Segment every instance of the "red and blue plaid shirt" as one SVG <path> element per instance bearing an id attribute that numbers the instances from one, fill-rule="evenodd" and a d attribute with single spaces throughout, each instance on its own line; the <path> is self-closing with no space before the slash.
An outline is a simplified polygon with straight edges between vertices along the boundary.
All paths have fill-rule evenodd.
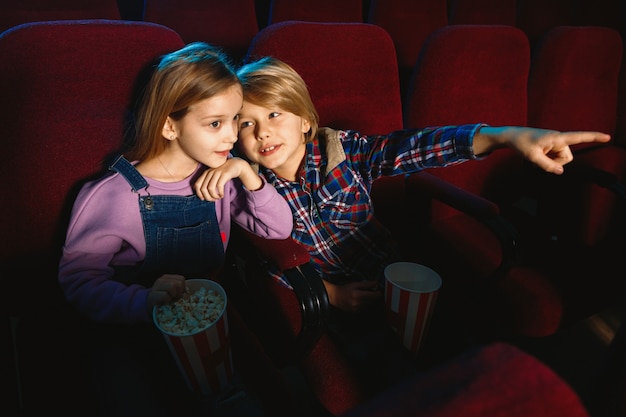
<path id="1" fill-rule="evenodd" d="M 374 218 L 370 193 L 373 181 L 382 176 L 402 175 L 419 171 L 424 168 L 449 165 L 476 158 L 473 152 L 473 137 L 480 124 L 396 131 L 388 135 L 366 136 L 354 131 L 338 131 L 321 128 L 315 141 L 307 144 L 306 157 L 299 175 L 299 181 L 287 181 L 275 175 L 271 170 L 261 167 L 261 174 L 288 200 L 294 216 L 294 228 L 292 237 L 308 249 L 315 267 L 323 278 L 337 284 L 359 280 L 381 280 L 384 268 L 395 256 L 394 243 L 389 231 Z M 273 272 L 274 276 L 284 281 L 277 272 Z M 339 142 L 344 151 L 337 149 Z"/>

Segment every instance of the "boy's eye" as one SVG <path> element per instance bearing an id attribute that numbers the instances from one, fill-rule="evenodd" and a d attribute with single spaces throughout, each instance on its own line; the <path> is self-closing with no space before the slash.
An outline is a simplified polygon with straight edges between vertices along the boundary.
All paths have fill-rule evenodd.
<path id="1" fill-rule="evenodd" d="M 278 116 L 281 114 L 278 112 L 273 112 L 269 114 L 269 118 L 273 118 Z"/>
<path id="2" fill-rule="evenodd" d="M 252 122 L 248 121 L 244 121 L 240 123 L 240 128 L 244 128 L 252 125 Z"/>

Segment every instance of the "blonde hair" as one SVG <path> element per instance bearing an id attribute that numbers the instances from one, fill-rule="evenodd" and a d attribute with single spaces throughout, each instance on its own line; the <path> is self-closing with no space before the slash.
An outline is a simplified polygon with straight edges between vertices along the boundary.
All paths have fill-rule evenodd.
<path id="1" fill-rule="evenodd" d="M 177 121 L 183 118 L 191 105 L 219 94 L 233 86 L 240 86 L 236 73 L 225 54 L 218 48 L 203 42 L 193 42 L 178 50 L 162 56 L 150 78 L 136 112 L 134 142 L 125 154 L 128 160 L 145 160 L 159 155 L 165 148 L 167 141 L 161 134 L 168 116 Z"/>
<path id="2" fill-rule="evenodd" d="M 294 114 L 309 121 L 311 128 L 305 135 L 305 142 L 311 142 L 316 135 L 319 124 L 319 117 L 311 98 L 306 84 L 299 74 L 289 65 L 278 59 L 271 57 L 266 57 L 244 65 L 237 72 L 243 87 L 244 100 L 258 106 L 271 108 L 275 107 Z"/>

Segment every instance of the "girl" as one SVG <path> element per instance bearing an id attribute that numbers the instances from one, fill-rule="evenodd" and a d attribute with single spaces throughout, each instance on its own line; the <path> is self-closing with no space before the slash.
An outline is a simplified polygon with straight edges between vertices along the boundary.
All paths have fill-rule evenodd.
<path id="1" fill-rule="evenodd" d="M 238 113 L 242 105 L 242 89 L 236 74 L 227 61 L 216 49 L 204 43 L 192 43 L 179 50 L 163 56 L 150 79 L 136 116 L 136 136 L 131 148 L 112 163 L 110 175 L 84 185 L 75 201 L 59 268 L 59 280 L 67 298 L 84 316 L 101 325 L 95 326 L 96 380 L 105 415 L 180 415 L 185 406 L 192 403 L 166 346 L 151 320 L 152 307 L 178 299 L 185 289 L 185 278 L 210 276 L 220 269 L 230 234 L 230 222 L 234 221 L 250 231 L 266 238 L 281 239 L 289 236 L 293 227 L 291 212 L 284 199 L 246 161 L 229 155 L 237 138 Z M 194 195 L 192 186 L 200 176 L 206 192 L 204 202 Z"/>

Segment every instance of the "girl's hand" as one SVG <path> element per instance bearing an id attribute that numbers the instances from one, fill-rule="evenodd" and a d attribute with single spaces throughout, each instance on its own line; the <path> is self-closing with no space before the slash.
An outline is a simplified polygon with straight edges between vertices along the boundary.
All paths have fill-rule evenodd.
<path id="1" fill-rule="evenodd" d="M 147 307 L 151 316 L 153 307 L 169 303 L 178 300 L 184 293 L 186 289 L 185 281 L 185 277 L 181 275 L 165 274 L 160 277 L 155 281 L 148 294 Z"/>
<path id="2" fill-rule="evenodd" d="M 259 176 L 246 161 L 240 158 L 234 157 L 229 159 L 222 165 L 216 168 L 209 168 L 204 172 L 200 176 L 194 185 L 194 189 L 197 195 L 201 200 L 212 201 L 216 201 L 224 197 L 224 191 L 226 183 L 235 178 L 240 178 L 243 184 L 248 190 L 253 191 L 260 189 L 263 185 L 263 182 Z"/>

